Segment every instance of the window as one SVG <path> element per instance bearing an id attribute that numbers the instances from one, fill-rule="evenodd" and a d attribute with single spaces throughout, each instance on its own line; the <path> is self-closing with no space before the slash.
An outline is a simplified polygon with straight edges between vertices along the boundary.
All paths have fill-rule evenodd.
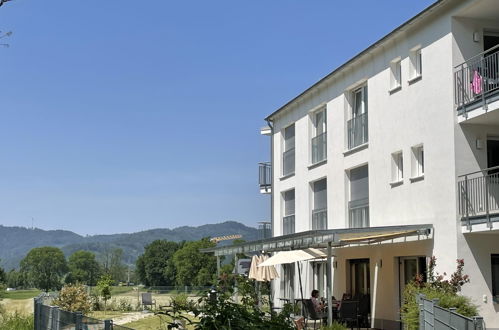
<path id="1" fill-rule="evenodd" d="M 424 176 L 424 150 L 423 145 L 419 145 L 419 146 L 412 147 L 412 177 L 415 178 L 420 178 Z"/>
<path id="2" fill-rule="evenodd" d="M 494 302 L 499 303 L 499 254 L 492 254 L 491 257 L 491 261 L 492 267 L 491 272 L 492 270 L 492 293 Z"/>
<path id="3" fill-rule="evenodd" d="M 294 264 L 283 264 L 281 270 L 282 268 L 281 279 L 281 287 L 280 285 L 281 296 L 284 298 L 293 300 L 294 298 L 294 279 L 295 269 Z"/>
<path id="4" fill-rule="evenodd" d="M 367 143 L 368 139 L 368 94 L 367 85 L 365 85 L 352 91 L 352 106 L 351 119 L 347 123 L 348 145 L 348 149 L 351 149 L 363 144 Z"/>
<path id="5" fill-rule="evenodd" d="M 349 283 L 349 293 L 353 296 L 351 297 L 362 295 L 370 294 L 370 263 L 369 259 L 349 259 L 349 270 L 350 274 Z"/>
<path id="6" fill-rule="evenodd" d="M 319 295 L 323 297 L 327 297 L 327 283 L 326 285 L 327 279 L 327 264 L 324 262 L 314 262 L 312 263 L 313 271 L 313 283 L 314 283 L 313 287 L 319 291 Z"/>
<path id="7" fill-rule="evenodd" d="M 326 145 L 326 113 L 326 109 L 323 109 L 314 113 L 312 116 L 313 128 L 313 137 L 311 141 L 311 149 L 312 153 L 311 156 L 313 165 L 324 160 L 327 158 Z"/>
<path id="8" fill-rule="evenodd" d="M 401 73 L 401 59 L 399 58 L 397 59 L 392 61 L 390 65 L 391 76 L 390 83 L 390 90 L 393 91 L 399 89 L 401 86 L 401 82 L 402 78 Z"/>
<path id="9" fill-rule="evenodd" d="M 418 45 L 418 47 L 414 48 L 410 51 L 410 73 L 409 71 L 410 77 L 410 81 L 414 80 L 422 76 L 422 58 L 421 49 Z"/>
<path id="10" fill-rule="evenodd" d="M 295 232 L 295 190 L 293 189 L 283 193 L 284 206 L 283 227 L 283 235 L 291 234 Z"/>
<path id="11" fill-rule="evenodd" d="M 283 162 L 283 166 L 282 171 L 283 177 L 294 173 L 295 169 L 295 125 L 293 124 L 284 129 L 284 143 Z"/>
<path id="12" fill-rule="evenodd" d="M 403 171 L 403 155 L 402 151 L 398 151 L 400 152 L 393 153 L 392 156 L 392 183 L 397 183 L 403 181 L 403 176 L 404 178 Z"/>
<path id="13" fill-rule="evenodd" d="M 327 182 L 326 178 L 321 180 L 317 181 L 312 184 L 313 192 L 313 199 L 312 222 L 312 230 L 327 229 Z"/>
<path id="14" fill-rule="evenodd" d="M 368 166 L 367 165 L 350 170 L 349 176 L 350 182 L 350 191 L 349 212 L 349 227 L 354 228 L 369 227 L 369 189 Z"/>

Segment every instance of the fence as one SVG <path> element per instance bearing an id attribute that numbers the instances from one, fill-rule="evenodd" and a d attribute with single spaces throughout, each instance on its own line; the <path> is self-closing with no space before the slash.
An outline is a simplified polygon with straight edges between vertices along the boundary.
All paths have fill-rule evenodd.
<path id="1" fill-rule="evenodd" d="M 419 324 L 419 329 L 424 330 L 431 330 L 435 329 L 442 330 L 484 330 L 484 325 L 483 318 L 478 316 L 470 318 L 457 313 L 455 308 L 448 309 L 438 306 L 438 299 L 432 300 L 427 300 L 424 295 L 421 294 L 416 297 L 420 307 Z"/>
<path id="2" fill-rule="evenodd" d="M 88 317 L 79 312 L 71 312 L 62 310 L 56 306 L 52 306 L 52 302 L 55 297 L 54 295 L 42 294 L 34 299 L 34 330 L 99 330 L 133 330 L 133 329 L 113 324 L 113 320 L 100 320 Z"/>

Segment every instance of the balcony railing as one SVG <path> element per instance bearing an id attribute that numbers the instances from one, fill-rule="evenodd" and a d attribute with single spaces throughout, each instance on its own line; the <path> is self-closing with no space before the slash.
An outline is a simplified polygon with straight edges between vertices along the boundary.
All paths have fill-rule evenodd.
<path id="1" fill-rule="evenodd" d="M 455 67 L 454 72 L 454 89 L 455 101 L 458 111 L 466 113 L 467 109 L 475 105 L 486 107 L 486 100 L 493 95 L 499 92 L 499 44 L 475 56 L 463 63 Z"/>
<path id="2" fill-rule="evenodd" d="M 291 215 L 283 217 L 283 235 L 286 235 L 295 233 L 295 215 Z"/>
<path id="3" fill-rule="evenodd" d="M 272 167 L 270 162 L 261 162 L 263 163 L 259 163 L 259 185 L 260 189 L 266 191 L 264 192 L 270 191 L 270 190 L 272 183 Z"/>
<path id="4" fill-rule="evenodd" d="M 499 214 L 499 166 L 494 167 L 467 174 L 459 177 L 458 184 L 458 211 L 462 220 L 469 220 L 470 218 L 485 217 L 490 224 L 490 214 Z"/>
<path id="5" fill-rule="evenodd" d="M 357 116 L 351 119 L 347 122 L 348 145 L 348 149 L 351 149 L 368 142 L 368 116 L 366 112 L 362 114 Z"/>
<path id="6" fill-rule="evenodd" d="M 289 149 L 283 153 L 283 176 L 289 175 L 294 173 L 295 171 L 295 148 L 291 148 Z"/>
<path id="7" fill-rule="evenodd" d="M 318 209 L 312 211 L 312 230 L 323 230 L 327 229 L 327 209 Z"/>
<path id="8" fill-rule="evenodd" d="M 369 199 L 360 199 L 362 200 L 349 201 L 349 228 L 358 228 L 369 227 Z"/>
<path id="9" fill-rule="evenodd" d="M 311 139 L 312 153 L 312 164 L 315 164 L 324 160 L 327 158 L 327 147 L 326 143 L 327 136 L 326 132 L 323 133 Z"/>

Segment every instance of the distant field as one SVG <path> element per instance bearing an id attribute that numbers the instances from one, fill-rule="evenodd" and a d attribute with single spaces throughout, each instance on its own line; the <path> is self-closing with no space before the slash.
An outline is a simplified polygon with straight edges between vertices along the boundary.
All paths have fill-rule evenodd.
<path id="1" fill-rule="evenodd" d="M 39 290 L 18 290 L 14 291 L 7 291 L 2 294 L 2 297 L 6 299 L 19 300 L 33 298 L 39 295 L 42 292 Z"/>
<path id="2" fill-rule="evenodd" d="M 0 305 L 4 306 L 6 310 L 8 313 L 12 313 L 17 312 L 23 314 L 32 314 L 34 309 L 33 304 L 33 299 L 3 299 L 0 301 Z"/>

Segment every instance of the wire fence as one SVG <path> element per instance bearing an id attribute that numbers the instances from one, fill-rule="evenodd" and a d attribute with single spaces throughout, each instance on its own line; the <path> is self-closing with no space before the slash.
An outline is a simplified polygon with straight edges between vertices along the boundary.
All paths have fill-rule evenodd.
<path id="1" fill-rule="evenodd" d="M 113 324 L 113 320 L 99 320 L 84 315 L 80 312 L 71 312 L 62 310 L 57 306 L 53 306 L 52 303 L 56 296 L 52 294 L 42 294 L 34 299 L 34 330 L 100 330 L 134 330 L 130 328 Z"/>

